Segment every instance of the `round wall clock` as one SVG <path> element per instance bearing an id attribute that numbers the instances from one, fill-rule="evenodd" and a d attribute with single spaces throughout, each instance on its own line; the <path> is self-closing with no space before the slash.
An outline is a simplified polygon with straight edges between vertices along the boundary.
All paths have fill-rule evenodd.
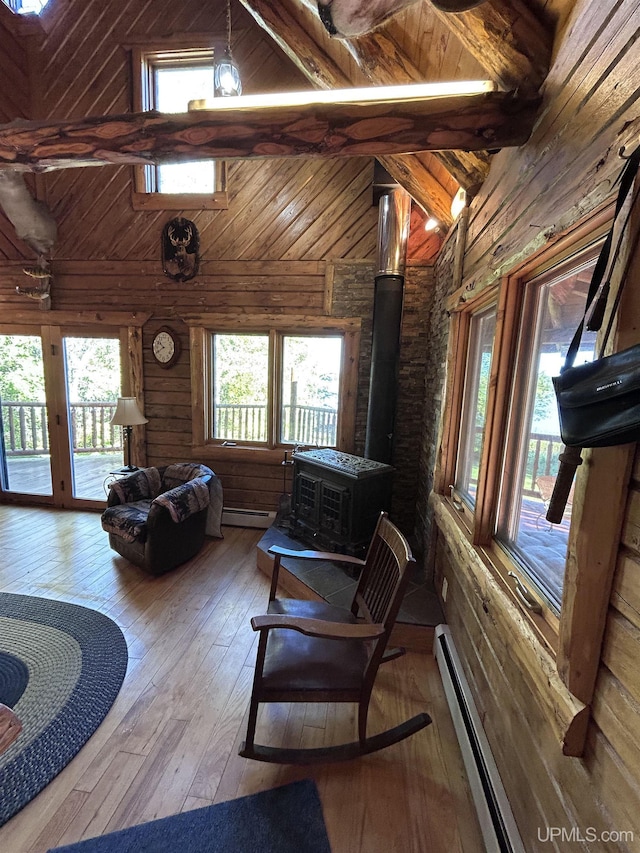
<path id="1" fill-rule="evenodd" d="M 152 349 L 153 355 L 157 363 L 162 367 L 167 368 L 172 366 L 176 361 L 180 353 L 180 340 L 174 330 L 165 325 L 157 330 L 153 338 Z"/>

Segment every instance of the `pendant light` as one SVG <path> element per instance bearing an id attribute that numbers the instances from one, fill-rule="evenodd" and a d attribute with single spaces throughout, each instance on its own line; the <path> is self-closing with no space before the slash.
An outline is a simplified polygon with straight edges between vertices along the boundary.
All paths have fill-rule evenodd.
<path id="1" fill-rule="evenodd" d="M 215 97 L 222 97 L 239 96 L 242 92 L 242 85 L 239 71 L 232 57 L 231 48 L 231 0 L 227 0 L 227 7 L 226 11 L 227 21 L 227 44 L 223 59 L 215 63 L 214 76 L 214 91 Z"/>

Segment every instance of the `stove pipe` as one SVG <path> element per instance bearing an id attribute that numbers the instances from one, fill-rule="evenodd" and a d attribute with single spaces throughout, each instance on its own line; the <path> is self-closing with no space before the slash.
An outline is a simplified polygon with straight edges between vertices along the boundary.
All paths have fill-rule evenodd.
<path id="1" fill-rule="evenodd" d="M 376 268 L 372 339 L 372 355 L 365 446 L 365 457 L 379 462 L 391 464 L 396 406 L 405 263 L 410 219 L 411 199 L 408 193 L 398 186 L 380 195 L 378 226 L 378 251 Z"/>

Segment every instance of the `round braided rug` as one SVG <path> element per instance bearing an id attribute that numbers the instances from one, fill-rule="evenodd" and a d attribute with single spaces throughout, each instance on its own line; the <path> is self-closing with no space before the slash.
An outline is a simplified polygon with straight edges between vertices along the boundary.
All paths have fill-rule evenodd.
<path id="1" fill-rule="evenodd" d="M 18 738 L 0 757 L 0 826 L 4 824 L 56 776 L 80 749 L 101 723 L 117 696 L 126 672 L 128 656 L 126 642 L 118 626 L 102 613 L 76 605 L 37 597 L 0 593 L 0 702 L 12 708 L 22 722 L 23 728 Z"/>

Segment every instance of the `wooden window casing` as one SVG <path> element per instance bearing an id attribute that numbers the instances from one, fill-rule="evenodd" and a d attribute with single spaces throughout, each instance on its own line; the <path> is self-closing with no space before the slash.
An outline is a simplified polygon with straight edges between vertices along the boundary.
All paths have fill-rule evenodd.
<path id="1" fill-rule="evenodd" d="M 582 451 L 584 461 L 577 473 L 562 604 L 560 617 L 541 601 L 542 613 L 534 613 L 522 604 L 510 572 L 514 572 L 524 587 L 528 584 L 506 552 L 494 539 L 505 446 L 508 412 L 512 388 L 519 319 L 522 310 L 523 282 L 533 279 L 602 240 L 610 225 L 613 211 L 609 203 L 576 228 L 516 268 L 500 282 L 473 298 L 461 288 L 448 302 L 452 314 L 441 461 L 433 486 L 460 530 L 487 569 L 492 572 L 506 593 L 517 605 L 540 642 L 553 657 L 562 680 L 574 697 L 587 705 L 592 699 L 624 509 L 633 445 Z M 471 511 L 449 488 L 454 479 L 470 315 L 498 298 L 498 312 L 475 510 Z M 615 349 L 631 345 L 618 333 Z M 613 497 L 604 502 L 599 499 L 603 493 Z M 594 538 L 594 524 L 598 532 Z"/>
<path id="2" fill-rule="evenodd" d="M 187 43 L 184 39 L 175 39 L 163 45 L 136 45 L 131 49 L 133 112 L 145 112 L 154 108 L 152 90 L 155 64 L 166 62 L 173 64 L 196 64 L 208 58 L 212 64 L 216 48 L 211 46 L 211 42 L 193 37 Z M 152 166 L 134 166 L 134 181 L 132 193 L 132 205 L 135 210 L 212 210 L 228 208 L 227 182 L 228 169 L 226 161 L 215 161 L 215 187 L 213 193 L 190 193 L 184 194 L 155 192 L 150 186 L 148 171 L 156 169 Z"/>
<path id="3" fill-rule="evenodd" d="M 240 319 L 227 315 L 201 314 L 184 318 L 190 329 L 192 420 L 192 446 L 199 455 L 207 459 L 251 459 L 254 455 L 279 461 L 282 457 L 282 448 L 292 446 L 279 444 L 274 440 L 257 446 L 238 442 L 232 446 L 224 445 L 224 440 L 209 438 L 213 433 L 211 422 L 213 381 L 210 348 L 212 334 L 219 333 L 289 335 L 341 336 L 343 341 L 340 377 L 338 429 L 336 447 L 345 452 L 353 452 L 355 441 L 355 424 L 360 336 L 360 322 L 358 318 L 339 319 L 333 318 L 273 315 L 245 316 Z M 280 407 L 279 382 L 273 379 L 281 373 L 278 358 L 279 347 L 271 347 L 272 357 L 269 394 L 271 415 L 270 432 L 275 435 L 277 413 Z"/>

